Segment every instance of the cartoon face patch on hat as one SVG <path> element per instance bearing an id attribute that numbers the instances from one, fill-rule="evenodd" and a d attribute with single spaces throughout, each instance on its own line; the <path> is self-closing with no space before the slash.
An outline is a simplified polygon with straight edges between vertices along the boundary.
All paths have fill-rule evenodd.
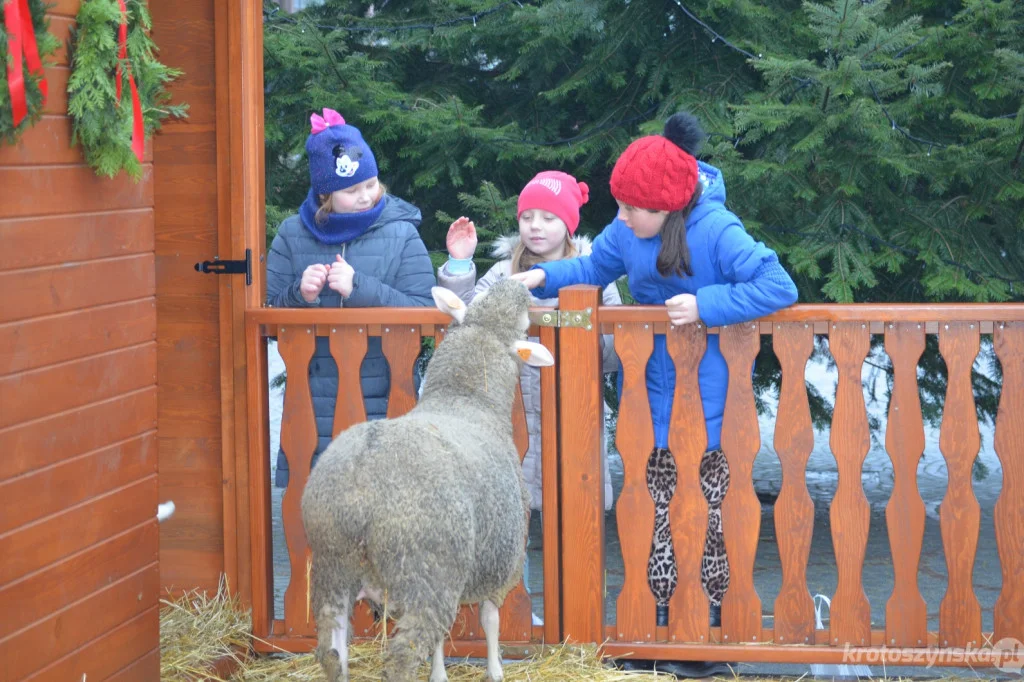
<path id="1" fill-rule="evenodd" d="M 362 149 L 358 146 L 347 146 L 340 144 L 333 146 L 332 152 L 335 159 L 335 172 L 339 177 L 346 178 L 352 178 L 356 173 L 360 165 L 358 159 L 362 158 Z"/>

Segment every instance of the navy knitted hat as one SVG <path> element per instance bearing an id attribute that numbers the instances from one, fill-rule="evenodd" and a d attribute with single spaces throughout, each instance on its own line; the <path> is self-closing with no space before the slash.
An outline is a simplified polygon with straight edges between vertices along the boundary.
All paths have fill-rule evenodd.
<path id="1" fill-rule="evenodd" d="M 306 142 L 312 188 L 315 194 L 330 194 L 338 190 L 347 188 L 378 175 L 378 168 L 372 151 L 357 128 L 346 124 L 342 116 L 332 109 L 324 108 L 322 116 L 314 113 L 310 118 L 312 131 Z"/>

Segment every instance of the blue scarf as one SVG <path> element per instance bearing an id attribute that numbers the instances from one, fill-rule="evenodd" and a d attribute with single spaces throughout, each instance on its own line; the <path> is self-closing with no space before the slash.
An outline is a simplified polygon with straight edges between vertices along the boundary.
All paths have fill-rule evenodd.
<path id="1" fill-rule="evenodd" d="M 340 244 L 348 242 L 364 234 L 380 217 L 387 202 L 386 195 L 372 208 L 358 213 L 330 213 L 326 222 L 318 224 L 316 220 L 316 214 L 319 208 L 319 201 L 312 188 L 300 208 L 300 216 L 305 227 L 321 242 L 327 244 Z"/>

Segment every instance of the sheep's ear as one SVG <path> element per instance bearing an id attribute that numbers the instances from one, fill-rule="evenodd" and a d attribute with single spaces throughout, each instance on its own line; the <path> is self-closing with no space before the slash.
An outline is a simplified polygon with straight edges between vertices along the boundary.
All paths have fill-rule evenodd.
<path id="1" fill-rule="evenodd" d="M 467 309 L 466 304 L 452 291 L 442 287 L 436 286 L 432 288 L 432 295 L 436 305 L 439 310 L 450 315 L 460 324 L 463 322 Z"/>
<path id="2" fill-rule="evenodd" d="M 516 351 L 519 356 L 526 364 L 537 367 L 552 366 L 554 363 L 554 359 L 549 350 L 541 344 L 527 341 L 516 341 L 515 344 Z"/>

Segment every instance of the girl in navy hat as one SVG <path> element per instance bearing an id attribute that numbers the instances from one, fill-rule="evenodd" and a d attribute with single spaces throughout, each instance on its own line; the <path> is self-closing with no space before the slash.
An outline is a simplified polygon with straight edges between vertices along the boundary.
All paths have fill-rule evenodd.
<path id="1" fill-rule="evenodd" d="M 326 308 L 349 307 L 406 307 L 433 306 L 431 288 L 435 283 L 432 265 L 417 229 L 423 219 L 418 208 L 390 194 L 379 180 L 375 156 L 359 131 L 331 109 L 323 109 L 323 116 L 312 114 L 312 130 L 306 144 L 312 187 L 297 214 L 283 220 L 267 257 L 267 305 L 274 307 Z M 330 354 L 328 338 L 319 338 L 308 370 L 318 434 L 317 456 L 331 441 L 337 389 L 337 367 Z M 390 379 L 389 367 L 383 355 L 380 337 L 370 337 L 361 372 L 361 383 L 367 419 L 381 419 L 386 416 Z M 276 485 L 286 486 L 289 478 L 285 453 L 279 452 Z"/>

